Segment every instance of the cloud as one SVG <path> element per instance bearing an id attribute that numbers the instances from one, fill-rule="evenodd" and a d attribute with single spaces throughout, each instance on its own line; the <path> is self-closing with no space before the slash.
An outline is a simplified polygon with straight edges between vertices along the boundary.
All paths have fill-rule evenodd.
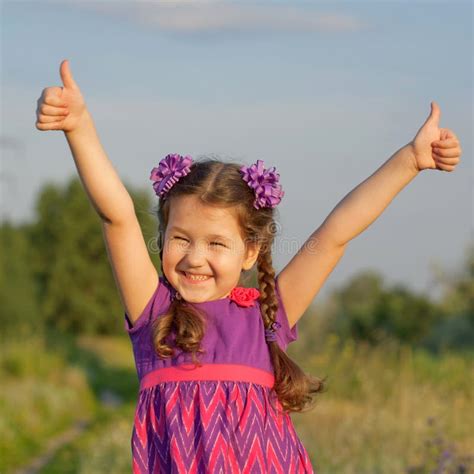
<path id="1" fill-rule="evenodd" d="M 293 6 L 258 3 L 260 4 L 231 3 L 220 0 L 168 1 L 156 1 L 148 2 L 142 1 L 112 2 L 103 1 L 99 2 L 85 2 L 81 0 L 74 0 L 71 4 L 103 14 L 126 18 L 139 23 L 147 27 L 156 28 L 165 32 L 185 34 L 224 33 L 307 32 L 349 32 L 358 31 L 366 27 L 366 23 L 352 15 L 341 13 L 322 13 L 313 7 L 303 6 Z"/>

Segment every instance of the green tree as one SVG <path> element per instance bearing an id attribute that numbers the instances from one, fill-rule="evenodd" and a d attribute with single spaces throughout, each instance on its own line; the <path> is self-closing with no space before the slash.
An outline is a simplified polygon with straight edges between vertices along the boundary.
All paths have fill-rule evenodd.
<path id="1" fill-rule="evenodd" d="M 30 262 L 30 246 L 24 226 L 16 227 L 8 221 L 3 221 L 0 227 L 0 299 L 2 303 L 0 307 L 0 316 L 2 323 L 3 336 L 21 338 L 33 332 L 42 331 L 42 321 L 39 313 L 38 298 L 33 279 L 33 275 Z"/>
<path id="2" fill-rule="evenodd" d="M 375 331 L 377 324 L 376 318 L 378 313 L 377 308 L 383 289 L 382 287 L 383 283 L 382 277 L 379 273 L 369 270 L 367 270 L 357 275 L 341 287 L 333 291 L 329 298 L 331 300 L 333 311 L 332 319 L 329 326 L 329 332 L 335 332 L 340 335 L 342 339 L 351 338 L 359 340 L 375 341 L 379 336 Z"/>
<path id="3" fill-rule="evenodd" d="M 451 273 L 441 270 L 437 278 L 442 287 L 442 296 L 439 305 L 443 317 L 438 324 L 432 327 L 430 332 L 422 342 L 422 345 L 431 350 L 438 352 L 445 350 L 451 350 L 461 351 L 474 349 L 474 242 L 471 242 L 466 249 L 462 267 Z"/>
<path id="4" fill-rule="evenodd" d="M 330 332 L 335 332 L 344 339 L 349 338 L 374 344 L 383 342 L 387 338 L 391 338 L 408 343 L 417 343 L 428 333 L 434 322 L 439 321 L 440 313 L 436 306 L 426 296 L 416 294 L 400 284 L 385 289 L 382 275 L 372 270 L 365 270 L 349 280 L 345 285 L 333 292 L 330 297 L 333 314 L 329 328 Z"/>
<path id="5" fill-rule="evenodd" d="M 398 284 L 383 292 L 380 296 L 377 307 L 377 313 L 375 318 L 377 322 L 377 328 L 380 328 L 382 334 L 389 335 L 397 340 L 416 345 L 428 334 L 431 329 L 442 317 L 439 308 L 424 295 L 416 294 L 403 285 Z"/>
<path id="6" fill-rule="evenodd" d="M 42 313 L 45 323 L 60 330 L 78 333 L 100 333 L 105 334 L 123 331 L 123 311 L 108 258 L 99 218 L 90 202 L 78 177 L 74 177 L 63 186 L 48 184 L 43 187 L 39 194 L 36 205 L 36 218 L 29 230 L 28 235 L 32 250 L 32 268 L 37 286 Z M 150 256 L 159 269 L 157 252 L 153 252 L 153 239 L 156 232 L 156 219 L 153 218 L 150 200 L 144 191 L 130 192 L 134 203 L 137 216 L 143 230 L 145 241 L 150 243 Z"/>

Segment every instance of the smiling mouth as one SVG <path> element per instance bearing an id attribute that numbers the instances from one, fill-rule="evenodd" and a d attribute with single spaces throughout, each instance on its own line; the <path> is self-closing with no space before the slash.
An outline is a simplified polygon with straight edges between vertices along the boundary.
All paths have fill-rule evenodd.
<path id="1" fill-rule="evenodd" d="M 194 283 L 199 282 L 203 282 L 208 280 L 212 278 L 212 277 L 208 275 L 190 274 L 192 273 L 182 272 L 181 273 L 186 279 L 186 280 Z"/>

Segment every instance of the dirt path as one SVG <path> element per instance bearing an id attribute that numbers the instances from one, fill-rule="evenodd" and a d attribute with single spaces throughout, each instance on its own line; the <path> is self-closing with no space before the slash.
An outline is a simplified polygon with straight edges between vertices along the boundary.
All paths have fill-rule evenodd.
<path id="1" fill-rule="evenodd" d="M 79 420 L 70 428 L 64 432 L 53 438 L 49 441 L 43 453 L 35 458 L 26 466 L 15 471 L 14 474 L 36 474 L 51 461 L 59 449 L 72 442 L 88 428 L 91 422 L 87 420 Z M 115 392 L 106 389 L 101 392 L 100 399 L 101 402 L 104 407 L 115 408 L 121 405 L 123 401 Z"/>
<path id="2" fill-rule="evenodd" d="M 25 467 L 15 471 L 14 474 L 37 474 L 42 468 L 48 464 L 58 450 L 65 445 L 71 442 L 84 432 L 91 423 L 88 421 L 78 421 L 70 428 L 64 432 L 53 438 L 49 442 L 43 453 L 34 459 Z"/>

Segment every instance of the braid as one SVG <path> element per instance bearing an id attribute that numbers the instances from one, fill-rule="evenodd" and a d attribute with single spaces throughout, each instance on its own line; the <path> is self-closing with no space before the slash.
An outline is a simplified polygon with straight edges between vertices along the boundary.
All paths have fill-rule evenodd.
<path id="1" fill-rule="evenodd" d="M 278 309 L 278 303 L 275 291 L 275 272 L 272 263 L 272 258 L 270 249 L 269 248 L 260 252 L 257 262 L 257 271 L 260 294 L 260 306 L 264 323 L 266 329 L 270 328 L 273 322 L 275 322 L 275 316 Z"/>
<path id="2" fill-rule="evenodd" d="M 324 380 L 307 375 L 302 370 L 280 347 L 276 341 L 267 341 L 275 373 L 275 380 L 274 391 L 278 397 L 284 410 L 289 411 L 303 411 L 311 408 L 315 401 L 311 395 L 324 390 Z M 278 301 L 275 288 L 275 272 L 272 264 L 271 247 L 262 248 L 257 260 L 257 270 L 260 293 L 260 306 L 265 328 L 269 329 L 275 320 L 278 309 Z"/>

